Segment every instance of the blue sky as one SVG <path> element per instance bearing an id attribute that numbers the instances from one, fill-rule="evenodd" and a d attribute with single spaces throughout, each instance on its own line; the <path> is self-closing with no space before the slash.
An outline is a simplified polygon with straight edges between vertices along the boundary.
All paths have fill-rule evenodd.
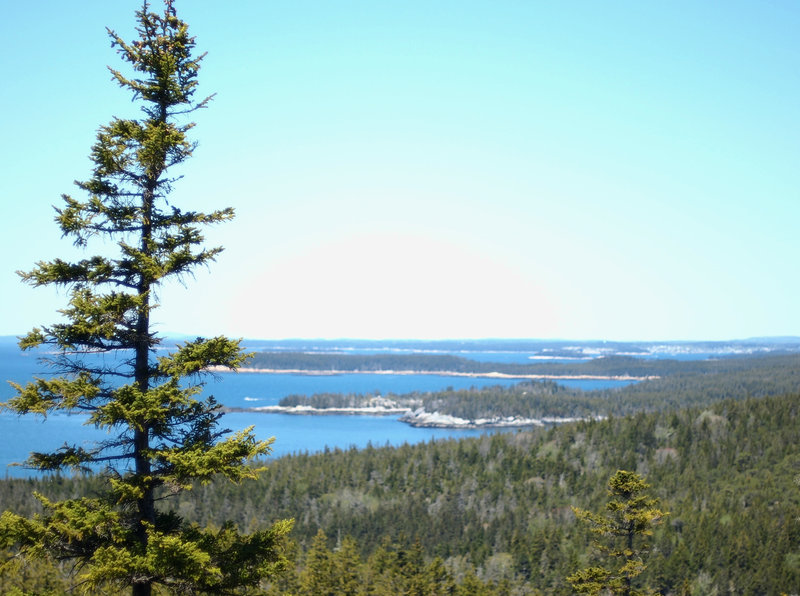
<path id="1" fill-rule="evenodd" d="M 235 1 L 178 0 L 175 5 L 208 55 L 201 73 L 201 93 L 218 93 L 209 109 L 196 114 L 198 147 L 172 200 L 192 210 L 235 206 L 238 219 L 208 232 L 209 242 L 227 248 L 216 264 L 185 284 L 165 287 L 155 317 L 162 332 L 267 338 L 314 337 L 412 338 L 515 337 L 628 340 L 726 339 L 770 335 L 799 335 L 800 189 L 800 5 L 793 2 L 479 2 Z M 130 117 L 137 109 L 111 81 L 105 65 L 120 66 L 104 32 L 107 25 L 130 39 L 136 2 L 84 0 L 79 5 L 50 1 L 6 4 L 0 30 L 0 107 L 4 142 L 0 144 L 0 243 L 1 334 L 19 334 L 38 324 L 53 322 L 66 299 L 62 291 L 26 288 L 13 273 L 39 260 L 76 254 L 52 221 L 52 206 L 90 174 L 88 155 L 97 128 L 113 116 Z"/>

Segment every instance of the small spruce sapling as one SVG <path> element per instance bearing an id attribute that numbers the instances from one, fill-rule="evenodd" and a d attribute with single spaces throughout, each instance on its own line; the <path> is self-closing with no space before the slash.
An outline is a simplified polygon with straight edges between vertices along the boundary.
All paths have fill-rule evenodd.
<path id="1" fill-rule="evenodd" d="M 578 508 L 572 508 L 577 518 L 589 524 L 593 533 L 603 538 L 594 544 L 606 556 L 609 563 L 605 566 L 594 566 L 579 571 L 566 578 L 577 593 L 595 595 L 608 593 L 626 596 L 638 596 L 652 593 L 650 589 L 635 587 L 636 579 L 646 568 L 644 560 L 650 546 L 642 539 L 652 535 L 652 528 L 661 522 L 668 513 L 658 509 L 659 499 L 648 496 L 646 492 L 650 487 L 639 474 L 619 469 L 608 481 L 608 494 L 610 498 L 606 505 L 606 513 L 602 515 Z"/>

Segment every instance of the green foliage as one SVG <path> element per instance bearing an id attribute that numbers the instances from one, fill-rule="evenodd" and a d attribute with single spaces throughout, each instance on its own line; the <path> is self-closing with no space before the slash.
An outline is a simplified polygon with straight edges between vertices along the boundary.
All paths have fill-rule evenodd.
<path id="1" fill-rule="evenodd" d="M 728 400 L 707 406 L 560 425 L 552 428 L 496 434 L 474 439 L 449 440 L 409 446 L 339 450 L 277 459 L 255 484 L 240 487 L 213 484 L 182 495 L 185 510 L 195 513 L 201 522 L 213 521 L 223 507 L 242 525 L 265 514 L 296 516 L 293 535 L 304 550 L 321 528 L 327 536 L 355 536 L 363 561 L 380 552 L 385 538 L 405 550 L 418 540 L 427 563 L 440 556 L 458 583 L 466 580 L 470 569 L 483 584 L 499 585 L 504 581 L 548 594 L 574 593 L 564 578 L 577 570 L 599 565 L 604 560 L 592 558 L 592 540 L 597 538 L 585 524 L 577 523 L 570 506 L 603 512 L 608 500 L 607 481 L 619 469 L 635 470 L 652 484 L 649 494 L 669 504 L 670 515 L 646 537 L 650 550 L 640 584 L 660 587 L 663 593 L 679 593 L 684 582 L 697 593 L 729 590 L 732 585 L 741 593 L 791 593 L 800 580 L 793 555 L 800 550 L 800 491 L 792 490 L 800 466 L 795 447 L 800 441 L 800 402 L 796 393 L 772 398 Z"/>
<path id="2" fill-rule="evenodd" d="M 193 125 L 185 116 L 207 105 L 208 99 L 194 100 L 201 57 L 194 55 L 194 42 L 185 23 L 177 17 L 172 0 L 166 0 L 162 14 L 151 12 L 146 1 L 137 15 L 139 39 L 128 43 L 109 29 L 112 44 L 134 74 L 111 69 L 115 81 L 138 101 L 144 116 L 139 119 L 120 119 L 100 128 L 91 156 L 95 166 L 90 180 L 75 183 L 87 196 L 83 201 L 67 195 L 55 218 L 63 234 L 83 249 L 97 238 L 117 253 L 91 256 L 72 263 L 56 258 L 19 275 L 32 286 L 55 285 L 68 289 L 68 304 L 59 323 L 35 329 L 19 341 L 23 350 L 46 345 L 55 355 L 48 359 L 56 377 L 35 379 L 24 386 L 14 385 L 18 394 L 0 407 L 15 413 L 45 415 L 55 411 L 88 413 L 88 423 L 109 431 L 109 439 L 89 448 L 67 445 L 52 453 L 32 453 L 25 464 L 41 471 L 102 471 L 107 482 L 90 498 L 75 495 L 58 501 L 40 495 L 38 510 L 32 517 L 6 511 L 0 518 L 0 546 L 7 555 L 4 567 L 31 559 L 74 560 L 79 589 L 90 592 L 131 586 L 134 594 L 150 594 L 157 585 L 178 592 L 230 593 L 256 585 L 286 567 L 283 539 L 292 527 L 287 520 L 245 536 L 223 519 L 220 530 L 204 529 L 163 506 L 162 501 L 198 484 L 222 477 L 234 483 L 256 478 L 260 470 L 249 464 L 269 453 L 271 441 L 257 441 L 249 429 L 226 437 L 217 427 L 221 412 L 212 396 L 200 402 L 199 376 L 217 367 L 236 369 L 248 359 L 237 341 L 221 337 L 186 342 L 169 355 L 154 356 L 161 339 L 150 330 L 158 289 L 170 280 L 179 280 L 199 266 L 211 263 L 222 248 L 204 248 L 201 226 L 230 220 L 234 213 L 229 207 L 208 214 L 182 210 L 166 200 L 177 178 L 169 172 L 190 157 L 196 145 L 187 136 Z"/>
<path id="3" fill-rule="evenodd" d="M 352 596 L 405 594 L 411 596 L 442 596 L 456 593 L 456 583 L 440 557 L 425 563 L 422 546 L 417 542 L 406 548 L 387 540 L 365 561 L 360 557 L 355 539 L 347 535 L 332 551 L 328 546 L 328 538 L 321 529 L 313 538 L 302 568 L 296 593 L 300 596 Z M 483 582 L 475 581 L 475 585 L 483 586 Z"/>
<path id="4" fill-rule="evenodd" d="M 347 536 L 335 551 L 331 552 L 327 546 L 327 537 L 321 529 L 312 541 L 311 547 L 306 555 L 305 567 L 300 577 L 300 594 L 310 596 L 354 596 L 359 593 L 359 587 L 358 568 L 361 563 L 354 540 Z"/>
<path id="5" fill-rule="evenodd" d="M 590 524 L 592 532 L 604 538 L 596 543 L 597 548 L 606 554 L 614 568 L 592 567 L 576 572 L 567 578 L 577 592 L 595 595 L 607 590 L 614 594 L 629 596 L 649 593 L 633 587 L 634 580 L 645 570 L 644 555 L 649 548 L 644 543 L 635 544 L 636 539 L 653 534 L 652 527 L 660 523 L 667 514 L 656 508 L 659 499 L 650 497 L 644 492 L 650 487 L 643 478 L 634 472 L 619 470 L 608 481 L 608 492 L 610 499 L 606 505 L 606 515 L 600 515 L 576 507 L 572 508 L 577 518 Z"/>
<path id="6" fill-rule="evenodd" d="M 456 595 L 571 594 L 575 592 L 564 578 L 579 569 L 612 567 L 592 545 L 593 540 L 608 541 L 576 518 L 571 506 L 609 516 L 607 481 L 621 468 L 645 477 L 652 487 L 642 492 L 669 504 L 670 515 L 648 535 L 641 537 L 649 546 L 645 567 L 636 580 L 643 586 L 657 586 L 662 594 L 794 594 L 800 584 L 800 493 L 794 482 L 800 471 L 796 446 L 800 441 L 800 399 L 797 393 L 758 399 L 741 396 L 696 407 L 653 412 L 459 440 L 289 456 L 275 460 L 257 480 L 239 485 L 214 481 L 177 496 L 176 510 L 188 520 L 217 527 L 230 518 L 243 528 L 256 526 L 265 520 L 295 515 L 296 523 L 285 557 L 293 562 L 285 575 L 269 580 L 267 594 L 299 594 L 314 539 L 321 529 L 328 538 L 323 544 L 332 559 L 343 549 L 364 594 L 396 594 L 438 576 L 445 594 L 455 584 Z M 53 500 L 94 494 L 101 485 L 96 477 L 0 480 L 0 503 L 29 517 L 41 511 L 40 503 L 28 497 L 33 489 Z M 19 572 L 28 586 L 55 584 L 60 570 L 31 563 Z M 702 403 L 703 386 L 699 394 L 685 396 Z M 10 592 L 0 576 L 0 592 Z"/>

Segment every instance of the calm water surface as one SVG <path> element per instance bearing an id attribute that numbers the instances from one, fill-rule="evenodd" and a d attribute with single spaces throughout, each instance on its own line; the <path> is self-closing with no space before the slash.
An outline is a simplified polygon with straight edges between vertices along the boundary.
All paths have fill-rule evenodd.
<path id="1" fill-rule="evenodd" d="M 368 443 L 377 446 L 419 442 L 451 437 L 478 436 L 486 431 L 470 429 L 439 429 L 415 428 L 398 421 L 399 416 L 352 416 L 340 415 L 306 416 L 236 412 L 226 414 L 222 420 L 223 426 L 235 431 L 253 425 L 258 439 L 277 437 L 272 451 L 275 456 L 301 452 L 315 452 L 330 448 L 365 447 Z M 382 394 L 440 390 L 450 387 L 457 389 L 516 384 L 519 380 L 493 379 L 431 375 L 342 374 L 329 376 L 285 374 L 241 373 L 224 373 L 209 381 L 204 393 L 214 395 L 221 404 L 233 407 L 251 407 L 277 404 L 281 398 L 294 394 L 335 393 Z M 20 467 L 7 467 L 12 463 L 24 460 L 31 451 L 51 451 L 65 444 L 89 444 L 109 437 L 105 432 L 85 425 L 86 417 L 79 415 L 53 414 L 45 420 L 31 416 L 20 417 L 9 413 L 0 413 L 0 476 L 27 476 L 32 473 Z M 0 344 L 0 381 L 8 379 L 23 383 L 43 370 L 34 355 L 20 354 L 14 344 Z M 562 383 L 585 390 L 623 386 L 629 382 L 577 380 Z M 0 386 L 0 401 L 4 401 L 15 395 L 11 387 L 3 382 Z"/>

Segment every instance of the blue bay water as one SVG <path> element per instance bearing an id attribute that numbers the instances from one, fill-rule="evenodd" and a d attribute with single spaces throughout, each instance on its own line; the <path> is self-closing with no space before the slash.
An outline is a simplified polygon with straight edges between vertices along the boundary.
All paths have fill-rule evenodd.
<path id="1" fill-rule="evenodd" d="M 236 431 L 252 425 L 258 439 L 277 438 L 273 446 L 273 456 L 338 448 L 410 444 L 443 438 L 477 436 L 486 431 L 470 429 L 437 429 L 415 428 L 398 421 L 399 416 L 353 416 L 339 415 L 309 416 L 244 412 L 230 412 L 223 417 L 221 426 Z M 203 395 L 213 395 L 223 405 L 242 408 L 277 404 L 282 397 L 293 394 L 310 395 L 316 393 L 398 394 L 440 390 L 450 387 L 457 389 L 516 384 L 520 380 L 446 376 L 426 374 L 412 375 L 358 374 L 314 375 L 247 373 L 221 373 L 208 381 Z M 89 446 L 93 442 L 108 439 L 106 432 L 84 425 L 87 417 L 80 415 L 52 414 L 46 420 L 33 416 L 20 417 L 3 411 L 0 415 L 0 475 L 22 477 L 31 475 L 31 471 L 18 467 L 8 467 L 10 463 L 23 461 L 31 451 L 51 451 L 67 443 Z M 13 343 L 0 341 L 0 379 L 26 383 L 33 375 L 45 372 L 35 355 L 21 354 Z M 585 390 L 623 386 L 626 381 L 584 380 L 568 380 L 562 384 Z M 0 387 L 0 401 L 5 401 L 14 395 L 12 388 L 3 382 Z"/>
<path id="2" fill-rule="evenodd" d="M 274 374 L 240 372 L 236 373 L 222 373 L 206 384 L 206 392 L 212 395 L 222 404 L 233 407 L 253 407 L 269 405 L 277 405 L 280 399 L 289 395 L 312 395 L 317 393 L 400 394 L 418 391 L 435 391 L 451 387 L 458 389 L 496 385 L 508 386 L 519 382 L 519 380 L 503 380 L 423 374 L 415 375 L 355 373 L 348 373 L 331 375 L 312 375 L 281 373 Z"/>

